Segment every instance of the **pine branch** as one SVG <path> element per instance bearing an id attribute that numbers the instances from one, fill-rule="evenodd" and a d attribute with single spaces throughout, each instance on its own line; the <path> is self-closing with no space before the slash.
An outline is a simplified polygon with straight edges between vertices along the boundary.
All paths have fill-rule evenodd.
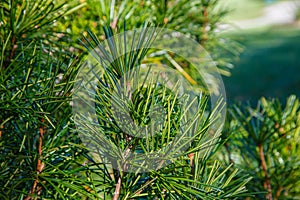
<path id="1" fill-rule="evenodd" d="M 16 49 L 17 49 L 16 41 L 16 37 L 14 36 L 13 36 L 11 46 L 12 44 L 12 48 L 9 55 L 3 65 L 3 67 L 4 69 L 8 67 L 12 59 L 14 58 Z"/>
<path id="2" fill-rule="evenodd" d="M 280 196 L 283 189 L 282 185 L 281 187 L 280 185 L 277 191 L 276 190 L 276 195 L 274 199 L 277 200 L 278 200 Z"/>
<path id="3" fill-rule="evenodd" d="M 261 166 L 263 170 L 265 179 L 264 183 L 264 187 L 267 191 L 266 198 L 267 200 L 271 200 L 273 199 L 272 194 L 271 183 L 268 173 L 267 165 L 266 163 L 265 156 L 263 148 L 262 144 L 258 145 L 260 158 L 261 158 Z"/>
<path id="4" fill-rule="evenodd" d="M 41 124 L 39 131 L 40 134 L 39 135 L 38 152 L 38 155 L 39 157 L 37 161 L 36 173 L 39 174 L 41 173 L 44 168 L 44 163 L 42 163 L 41 159 L 42 155 L 43 139 L 45 132 L 45 127 L 42 125 Z M 41 190 L 41 187 L 37 187 L 39 181 L 38 178 L 35 178 L 35 179 L 29 194 L 25 199 L 26 200 L 30 200 L 32 195 L 36 193 L 40 194 Z M 41 122 L 42 123 L 44 123 L 44 119 L 42 117 Z"/>
<path id="5" fill-rule="evenodd" d="M 190 162 L 191 174 L 193 175 L 195 171 L 195 167 L 194 164 L 195 166 L 194 161 L 194 153 L 190 153 L 189 155 L 188 153 L 189 160 L 190 158 Z"/>
<path id="6" fill-rule="evenodd" d="M 115 18 L 114 19 L 111 23 L 110 26 L 112 29 L 116 29 L 118 22 L 118 18 L 117 17 Z"/>
<path id="7" fill-rule="evenodd" d="M 122 180 L 121 176 L 119 176 L 117 182 L 115 189 L 114 196 L 113 195 L 113 200 L 118 200 L 120 193 Z"/>
<path id="8" fill-rule="evenodd" d="M 3 131 L 2 133 L 2 129 L 4 129 L 4 125 L 1 125 L 0 128 L 0 137 L 2 137 Z M 2 123 L 2 120 L 0 120 L 0 123 Z"/>

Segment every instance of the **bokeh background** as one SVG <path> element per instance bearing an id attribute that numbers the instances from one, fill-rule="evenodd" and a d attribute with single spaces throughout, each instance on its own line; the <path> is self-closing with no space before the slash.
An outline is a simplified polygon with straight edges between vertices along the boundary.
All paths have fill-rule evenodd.
<path id="1" fill-rule="evenodd" d="M 234 69 L 231 71 L 232 77 L 224 77 L 228 100 L 231 103 L 238 101 L 254 103 L 262 96 L 269 97 L 277 97 L 284 103 L 287 97 L 292 94 L 300 95 L 300 77 L 299 73 L 300 69 L 300 0 L 227 0 L 223 2 L 224 6 L 231 8 L 231 12 L 227 17 L 228 26 L 223 27 L 227 30 L 225 34 L 241 43 L 244 50 L 240 57 L 234 61 Z"/>

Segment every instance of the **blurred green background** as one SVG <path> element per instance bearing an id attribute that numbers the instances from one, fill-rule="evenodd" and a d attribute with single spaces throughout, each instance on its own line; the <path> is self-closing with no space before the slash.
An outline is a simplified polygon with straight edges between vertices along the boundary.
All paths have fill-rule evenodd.
<path id="1" fill-rule="evenodd" d="M 231 72 L 233 76 L 224 78 L 228 100 L 231 103 L 238 101 L 254 103 L 262 96 L 269 97 L 278 97 L 283 103 L 290 94 L 296 94 L 299 98 L 300 94 L 300 46 L 299 11 L 299 1 L 277 1 L 249 0 L 228 0 L 226 5 L 232 9 L 232 13 L 228 16 L 227 20 L 234 28 L 226 33 L 230 37 L 240 42 L 243 46 L 244 50 L 239 59 L 234 62 L 235 67 Z M 275 20 L 270 23 L 272 15 L 276 14 L 281 15 L 287 15 L 282 17 L 289 17 L 292 19 L 287 19 L 285 23 Z M 265 24 L 259 24 L 256 28 L 255 23 L 265 21 Z"/>

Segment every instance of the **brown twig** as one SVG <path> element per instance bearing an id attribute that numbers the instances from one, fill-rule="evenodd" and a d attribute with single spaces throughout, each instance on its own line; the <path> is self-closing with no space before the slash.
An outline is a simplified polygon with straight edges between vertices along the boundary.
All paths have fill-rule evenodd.
<path id="1" fill-rule="evenodd" d="M 263 170 L 265 179 L 264 182 L 264 187 L 267 191 L 266 198 L 267 200 L 271 200 L 273 199 L 272 194 L 271 182 L 268 174 L 267 164 L 266 163 L 265 156 L 263 148 L 263 146 L 261 143 L 259 146 L 258 144 L 259 151 L 261 162 L 261 166 Z"/>
<path id="2" fill-rule="evenodd" d="M 115 191 L 113 196 L 113 200 L 118 200 L 120 194 L 122 181 L 122 177 L 123 177 L 126 170 L 127 170 L 128 166 L 125 161 L 120 165 L 122 166 L 120 170 L 120 168 L 118 168 L 117 163 L 113 162 L 113 168 L 117 170 L 117 172 L 115 176 L 116 177 L 115 180 L 117 180 L 116 186 L 115 187 Z M 131 141 L 132 139 L 133 138 L 129 135 L 125 133 L 123 133 L 123 134 L 125 138 L 127 143 Z M 129 148 L 126 149 L 124 156 L 126 158 L 129 154 L 132 148 L 132 145 L 130 145 Z M 130 92 L 130 85 L 129 87 L 129 94 Z M 120 171 L 121 170 L 123 171 Z"/>
<path id="3" fill-rule="evenodd" d="M 114 19 L 110 24 L 111 28 L 114 29 L 117 27 L 118 22 L 118 18 L 114 18 Z"/>
<path id="4" fill-rule="evenodd" d="M 194 153 L 190 153 L 189 155 L 188 153 L 189 160 L 190 158 L 190 162 L 191 174 L 193 175 L 195 170 L 194 169 Z"/>
<path id="5" fill-rule="evenodd" d="M 114 192 L 113 200 L 118 200 L 120 194 L 121 186 L 121 176 L 119 176 L 118 179 L 115 189 L 115 194 Z"/>
<path id="6" fill-rule="evenodd" d="M 13 35 L 12 40 L 12 48 L 10 52 L 10 55 L 9 55 L 4 63 L 3 67 L 6 68 L 9 64 L 10 62 L 13 58 L 15 54 L 15 52 L 17 48 L 16 42 L 17 42 L 15 35 L 14 37 Z"/>
<path id="7" fill-rule="evenodd" d="M 36 173 L 39 174 L 41 173 L 44 167 L 44 162 L 43 164 L 41 160 L 42 154 L 43 139 L 45 132 L 45 128 L 42 124 L 39 129 L 39 134 L 38 151 L 39 157 L 37 161 Z M 29 195 L 23 200 L 30 200 L 32 195 L 36 193 L 39 195 L 41 192 L 41 187 L 37 187 L 39 181 L 36 177 L 32 186 Z M 44 119 L 41 119 L 41 123 L 44 123 Z"/>
<path id="8" fill-rule="evenodd" d="M 3 131 L 2 133 L 2 129 L 4 129 L 4 125 L 1 125 L 0 128 L 0 137 L 2 137 Z M 2 123 L 2 120 L 0 120 L 0 123 Z"/>
<path id="9" fill-rule="evenodd" d="M 275 200 L 278 200 L 280 196 L 283 189 L 282 185 L 281 187 L 280 185 L 276 193 Z"/>

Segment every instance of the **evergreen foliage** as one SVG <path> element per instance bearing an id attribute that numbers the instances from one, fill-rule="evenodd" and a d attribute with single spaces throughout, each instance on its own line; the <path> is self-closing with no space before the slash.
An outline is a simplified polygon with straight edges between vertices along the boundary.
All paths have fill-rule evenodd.
<path id="1" fill-rule="evenodd" d="M 154 52 L 135 49 L 111 63 L 111 58 L 120 51 L 123 44 L 119 40 L 102 47 L 102 53 L 94 54 L 104 72 L 98 79 L 99 83 L 95 101 L 97 118 L 100 128 L 89 122 L 76 124 L 76 116 L 72 112 L 73 97 L 81 67 L 88 53 L 103 40 L 123 31 L 137 27 L 143 30 L 137 37 L 140 45 L 147 46 L 155 39 L 146 29 L 145 20 L 155 25 L 183 32 L 200 43 L 209 51 L 223 75 L 229 75 L 230 61 L 225 55 L 229 52 L 236 56 L 240 50 L 239 45 L 222 37 L 217 31 L 217 27 L 228 11 L 217 9 L 217 0 L 172 0 L 168 1 L 140 0 L 127 1 L 57 0 L 1 0 L 0 5 L 0 177 L 0 199 L 188 199 L 243 199 L 252 197 L 271 199 L 292 199 L 299 196 L 300 189 L 296 186 L 299 179 L 299 100 L 294 96 L 290 97 L 285 108 L 277 101 L 262 99 L 256 108 L 235 106 L 230 111 L 230 117 L 221 136 L 212 134 L 209 130 L 218 116 L 218 110 L 225 106 L 220 103 L 216 109 L 209 111 L 209 94 L 204 93 L 192 102 L 198 108 L 192 116 L 187 116 L 189 104 L 185 97 L 180 97 L 169 88 L 153 84 L 145 86 L 140 84 L 129 100 L 122 99 L 120 94 L 113 105 L 104 99 L 115 97 L 113 89 L 119 87 L 116 81 L 124 76 L 130 80 L 135 78 L 135 71 L 139 70 L 142 63 L 148 60 L 170 65 L 175 62 L 193 77 L 192 67 L 180 57 L 164 52 L 153 59 L 149 54 Z M 115 124 L 114 107 L 129 108 L 130 117 L 137 124 L 146 127 L 142 130 L 154 136 L 147 138 L 138 137 L 142 131 L 128 125 L 126 131 Z M 135 172 L 126 171 L 130 165 L 125 158 L 116 150 L 115 145 L 123 151 L 140 152 L 149 155 L 149 162 L 134 166 Z M 150 114 L 165 113 L 166 118 L 159 134 L 154 134 L 157 127 L 148 127 Z M 96 155 L 88 148 L 82 134 L 93 140 L 93 145 L 102 151 Z M 158 149 L 170 162 L 165 165 L 150 154 Z M 168 151 L 170 141 L 177 142 L 180 146 L 173 154 Z M 128 109 L 118 116 L 128 120 Z M 84 38 L 81 43 L 75 41 L 83 31 Z M 159 110 L 149 110 L 149 105 L 159 106 Z M 150 165 L 157 166 L 156 170 L 148 170 Z M 128 135 L 129 131 L 134 132 L 135 137 Z M 143 80 L 152 80 L 146 75 Z M 179 129 L 184 133 L 178 137 Z M 148 40 L 142 34 L 149 34 Z M 218 127 L 217 134 L 221 131 L 222 127 Z M 228 154 L 230 163 L 225 161 Z M 185 120 L 192 117 L 193 121 Z"/>

